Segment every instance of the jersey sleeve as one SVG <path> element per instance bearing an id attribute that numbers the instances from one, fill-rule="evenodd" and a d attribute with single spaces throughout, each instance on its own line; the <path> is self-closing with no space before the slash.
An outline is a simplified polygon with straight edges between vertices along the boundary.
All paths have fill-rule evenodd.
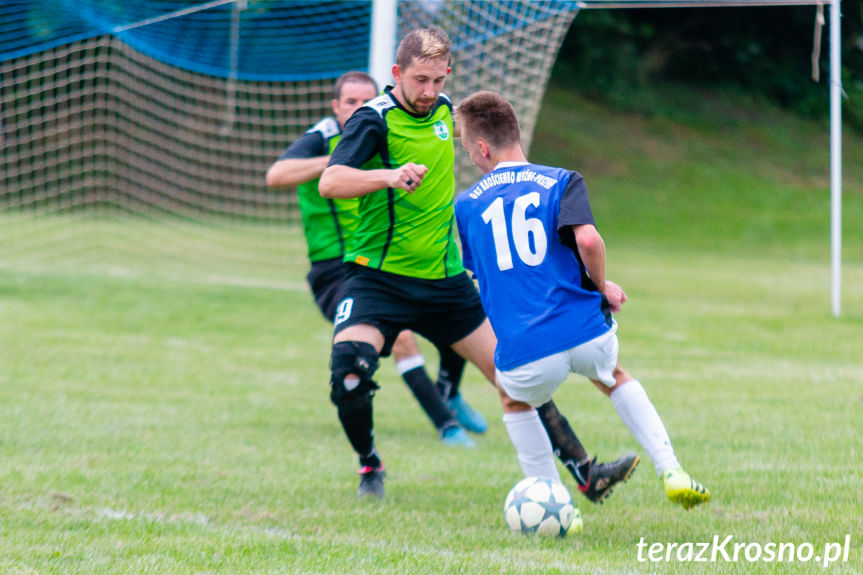
<path id="1" fill-rule="evenodd" d="M 569 181 L 561 197 L 559 210 L 558 229 L 561 230 L 570 226 L 588 224 L 596 225 L 589 202 L 588 191 L 583 178 L 578 172 L 571 172 Z"/>
<path id="2" fill-rule="evenodd" d="M 346 123 L 343 134 L 332 155 L 328 165 L 343 165 L 359 169 L 380 150 L 382 145 L 385 145 L 385 125 L 381 116 L 372 108 L 364 107 L 357 110 Z"/>
<path id="3" fill-rule="evenodd" d="M 318 131 L 309 131 L 292 143 L 283 153 L 278 160 L 291 159 L 303 159 L 324 156 L 328 155 L 327 143 L 322 133 Z"/>
<path id="4" fill-rule="evenodd" d="M 462 251 L 462 262 L 464 267 L 472 272 L 475 272 L 467 228 L 467 219 L 465 206 L 461 200 L 461 195 L 454 201 L 454 207 L 457 229 L 459 235 Z"/>

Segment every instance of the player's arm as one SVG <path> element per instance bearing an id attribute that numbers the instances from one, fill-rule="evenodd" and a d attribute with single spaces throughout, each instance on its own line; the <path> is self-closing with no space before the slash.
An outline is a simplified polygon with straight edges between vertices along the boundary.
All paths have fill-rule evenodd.
<path id="1" fill-rule="evenodd" d="M 327 141 L 322 131 L 326 129 L 333 130 L 336 125 L 334 120 L 324 120 L 292 143 L 268 170 L 266 176 L 267 186 L 272 188 L 293 187 L 317 179 L 321 175 L 329 160 Z"/>
<path id="2" fill-rule="evenodd" d="M 318 178 L 326 168 L 330 155 L 308 158 L 292 158 L 277 160 L 268 170 L 266 176 L 267 186 L 272 188 L 293 187 Z"/>
<path id="3" fill-rule="evenodd" d="M 605 247 L 603 239 L 593 224 L 576 225 L 571 227 L 580 258 L 588 275 L 601 293 L 604 293 L 605 283 Z"/>
<path id="4" fill-rule="evenodd" d="M 398 168 L 390 169 L 364 170 L 344 165 L 331 165 L 324 170 L 319 183 L 319 192 L 323 198 L 349 198 L 358 197 L 386 188 L 400 188 L 412 193 L 419 186 L 428 169 L 422 164 L 408 163 Z"/>
<path id="5" fill-rule="evenodd" d="M 626 300 L 626 296 L 622 289 L 605 277 L 605 265 L 606 253 L 604 241 L 596 228 L 589 201 L 587 188 L 581 175 L 576 172 L 571 172 L 569 182 L 560 199 L 559 224 L 562 231 L 565 227 L 569 232 L 569 239 L 564 243 L 575 249 L 587 275 L 599 292 L 606 296 L 613 313 L 618 312 Z"/>
<path id="6" fill-rule="evenodd" d="M 598 291 L 604 295 L 609 302 L 612 313 L 618 313 L 628 298 L 621 287 L 605 277 L 605 269 L 606 251 L 604 241 L 595 226 L 591 224 L 584 224 L 571 227 L 580 257 L 588 275 L 597 287 Z"/>
<path id="7" fill-rule="evenodd" d="M 362 169 L 363 165 L 377 154 L 385 153 L 387 145 L 386 126 L 382 116 L 370 107 L 364 107 L 357 110 L 346 123 L 343 135 L 335 149 L 328 165 L 321 176 L 319 184 L 319 192 L 323 198 L 350 198 L 363 196 L 386 188 L 399 188 L 412 192 L 419 186 L 427 170 L 425 166 L 414 163 L 407 163 L 397 168 L 391 169 L 386 168 L 369 170 Z"/>

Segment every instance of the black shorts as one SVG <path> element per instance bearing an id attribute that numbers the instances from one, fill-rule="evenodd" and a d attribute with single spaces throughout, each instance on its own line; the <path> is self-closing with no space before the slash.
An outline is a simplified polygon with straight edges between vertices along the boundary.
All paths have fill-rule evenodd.
<path id="1" fill-rule="evenodd" d="M 410 329 L 428 339 L 439 349 L 443 349 L 464 338 L 480 326 L 486 317 L 476 288 L 466 272 L 449 278 L 433 280 L 415 278 L 393 274 L 353 264 L 347 264 L 350 270 L 343 291 L 343 297 L 335 313 L 335 334 L 352 325 L 367 324 L 377 327 L 386 339 L 380 356 L 388 356 L 395 340 L 401 330 Z"/>
<path id="2" fill-rule="evenodd" d="M 307 276 L 307 281 L 311 288 L 316 303 L 326 319 L 332 322 L 335 315 L 336 307 L 342 298 L 342 292 L 349 270 L 348 264 L 344 263 L 341 258 L 335 258 L 312 262 L 311 269 Z"/>

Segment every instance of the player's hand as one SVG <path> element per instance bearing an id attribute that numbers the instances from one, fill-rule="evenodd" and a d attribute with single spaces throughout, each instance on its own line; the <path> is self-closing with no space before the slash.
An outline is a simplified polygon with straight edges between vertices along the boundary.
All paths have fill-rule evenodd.
<path id="1" fill-rule="evenodd" d="M 420 164 L 408 163 L 392 171 L 389 181 L 389 187 L 402 189 L 411 193 L 417 189 L 421 183 L 428 170 L 426 166 Z"/>
<path id="2" fill-rule="evenodd" d="M 610 304 L 611 313 L 618 313 L 622 308 L 623 303 L 627 302 L 627 297 L 623 289 L 618 285 L 610 280 L 606 279 L 604 285 L 603 293 Z"/>

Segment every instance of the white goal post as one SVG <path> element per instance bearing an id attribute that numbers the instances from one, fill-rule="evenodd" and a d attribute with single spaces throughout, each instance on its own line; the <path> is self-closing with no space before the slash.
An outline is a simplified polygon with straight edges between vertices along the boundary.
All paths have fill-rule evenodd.
<path id="1" fill-rule="evenodd" d="M 830 85 L 831 197 L 831 311 L 835 317 L 839 317 L 841 312 L 841 268 L 842 206 L 842 148 L 841 103 L 842 90 L 841 77 L 841 51 L 840 0 L 654 0 L 583 0 L 578 2 L 580 9 L 641 8 L 724 7 L 782 6 L 795 5 L 830 5 Z"/>

